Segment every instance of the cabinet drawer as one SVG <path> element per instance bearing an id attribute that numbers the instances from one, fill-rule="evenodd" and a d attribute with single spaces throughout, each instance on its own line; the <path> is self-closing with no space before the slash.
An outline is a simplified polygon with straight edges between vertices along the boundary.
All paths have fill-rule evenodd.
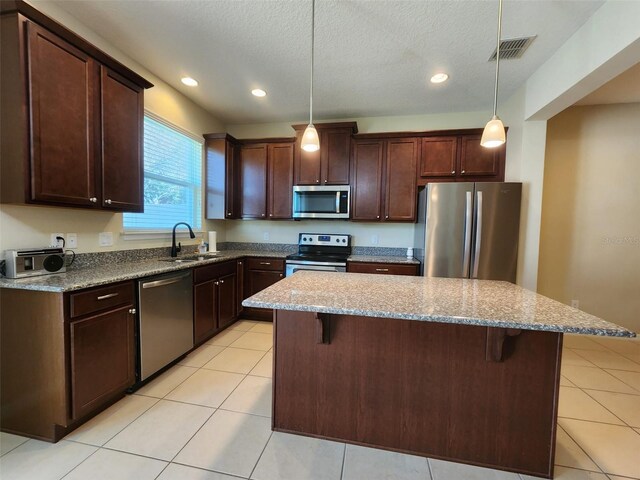
<path id="1" fill-rule="evenodd" d="M 70 295 L 70 317 L 73 318 L 114 307 L 122 305 L 132 305 L 134 302 L 134 286 L 133 282 L 125 282 L 92 289 L 76 293 Z"/>
<path id="2" fill-rule="evenodd" d="M 284 260 L 280 259 L 266 258 L 246 258 L 246 268 L 250 270 L 261 270 L 280 271 L 284 271 Z"/>
<path id="3" fill-rule="evenodd" d="M 201 267 L 195 268 L 193 277 L 194 279 L 194 284 L 197 284 L 205 282 L 230 274 L 235 273 L 236 269 L 236 261 L 228 261 L 223 263 L 218 263 Z"/>
<path id="4" fill-rule="evenodd" d="M 396 275 L 407 275 L 414 276 L 418 275 L 418 265 L 412 264 L 373 263 L 349 262 L 347 268 L 347 272 L 358 273 L 383 274 Z"/>

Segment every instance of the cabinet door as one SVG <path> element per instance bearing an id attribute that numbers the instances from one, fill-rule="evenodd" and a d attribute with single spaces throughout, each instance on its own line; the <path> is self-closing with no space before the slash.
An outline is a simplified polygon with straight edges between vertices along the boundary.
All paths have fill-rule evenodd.
<path id="1" fill-rule="evenodd" d="M 266 218 L 267 208 L 266 202 L 267 198 L 266 192 L 267 184 L 267 144 L 260 144 L 258 145 L 245 145 L 240 148 L 241 204 L 241 217 L 246 218 Z"/>
<path id="2" fill-rule="evenodd" d="M 489 176 L 500 177 L 503 173 L 503 169 L 505 150 L 505 146 L 494 148 L 485 148 L 480 145 L 481 135 L 463 135 L 461 139 L 460 170 L 460 176 L 466 177 L 481 176 Z M 497 182 L 502 179 L 496 178 Z"/>
<path id="3" fill-rule="evenodd" d="M 416 173 L 419 145 L 419 139 L 413 138 L 389 139 L 386 144 L 385 193 L 385 221 L 416 221 L 417 189 Z"/>
<path id="4" fill-rule="evenodd" d="M 456 169 L 458 146 L 458 136 L 446 136 L 444 137 L 427 137 L 422 139 L 422 149 L 419 173 L 420 177 L 430 178 L 433 177 L 451 177 L 456 175 Z"/>
<path id="5" fill-rule="evenodd" d="M 128 305 L 112 311 L 70 323 L 70 352 L 72 399 L 72 418 L 79 418 L 98 407 L 133 384 L 135 379 L 134 316 L 128 311 L 133 305 Z"/>
<path id="6" fill-rule="evenodd" d="M 237 186 L 237 153 L 238 149 L 236 144 L 229 141 L 225 141 L 226 147 L 225 164 L 226 168 L 225 183 L 225 218 L 229 218 L 231 219 L 238 218 L 238 206 L 236 186 Z"/>
<path id="7" fill-rule="evenodd" d="M 322 143 L 320 151 L 308 152 L 301 148 L 301 141 L 304 130 L 297 131 L 297 136 L 295 146 L 295 185 L 316 185 L 320 184 L 322 172 L 321 171 L 321 161 Z M 318 130 L 319 135 L 322 142 L 322 131 Z"/>
<path id="8" fill-rule="evenodd" d="M 350 156 L 351 138 L 351 129 L 329 129 L 321 131 L 320 136 L 320 142 L 321 146 L 320 151 L 322 172 L 323 184 L 331 185 L 335 184 L 340 185 L 344 185 L 349 184 Z"/>
<path id="9" fill-rule="evenodd" d="M 244 309 L 242 305 L 242 301 L 246 298 L 244 294 L 244 260 L 238 260 L 236 264 L 236 299 L 237 303 L 236 312 L 237 316 L 240 316 Z"/>
<path id="10" fill-rule="evenodd" d="M 288 219 L 292 218 L 292 199 L 293 177 L 293 151 L 294 145 L 290 143 L 284 144 L 270 144 L 268 147 L 268 159 L 269 169 L 268 194 L 269 198 L 268 205 L 268 211 L 269 219 Z"/>
<path id="11" fill-rule="evenodd" d="M 222 277 L 218 281 L 218 328 L 223 328 L 234 321 L 236 317 L 237 292 L 236 285 L 236 274 L 233 273 Z"/>
<path id="12" fill-rule="evenodd" d="M 347 264 L 347 272 L 356 273 L 380 274 L 397 275 L 418 276 L 419 272 L 419 265 L 413 264 L 371 263 L 349 262 Z"/>
<path id="13" fill-rule="evenodd" d="M 381 213 L 382 171 L 383 167 L 384 141 L 380 140 L 369 141 L 362 140 L 354 142 L 352 173 L 352 205 L 351 220 L 379 220 Z"/>
<path id="14" fill-rule="evenodd" d="M 96 198 L 95 168 L 96 142 L 95 134 L 97 82 L 98 78 L 97 64 L 87 55 L 46 30 L 30 22 L 26 22 L 28 39 L 28 80 L 29 84 L 31 171 L 30 199 L 34 201 L 70 205 L 97 206 L 97 202 L 90 199 Z"/>
<path id="15" fill-rule="evenodd" d="M 218 328 L 217 292 L 216 280 L 212 280 L 194 286 L 194 344 L 198 344 L 211 336 Z"/>
<path id="16" fill-rule="evenodd" d="M 249 287 L 245 290 L 246 297 L 251 296 L 274 284 L 283 278 L 284 276 L 283 272 L 262 270 L 248 270 L 247 286 Z"/>
<path id="17" fill-rule="evenodd" d="M 101 65 L 101 99 L 102 131 L 102 207 L 123 211 L 142 212 L 144 208 L 143 199 L 143 167 L 142 146 L 143 124 L 143 89 L 132 83 Z"/>

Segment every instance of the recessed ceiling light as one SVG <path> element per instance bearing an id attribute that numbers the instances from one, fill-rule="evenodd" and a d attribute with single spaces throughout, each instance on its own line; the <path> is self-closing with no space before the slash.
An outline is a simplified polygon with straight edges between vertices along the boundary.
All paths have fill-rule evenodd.
<path id="1" fill-rule="evenodd" d="M 198 86 L 198 81 L 191 77 L 184 77 L 180 79 L 182 83 L 187 86 L 194 87 Z"/>
<path id="2" fill-rule="evenodd" d="M 431 83 L 442 83 L 446 81 L 449 77 L 446 73 L 438 73 L 434 75 L 430 78 Z"/>
<path id="3" fill-rule="evenodd" d="M 260 89 L 253 89 L 251 92 L 254 96 L 259 97 L 265 97 L 267 93 L 264 90 Z"/>

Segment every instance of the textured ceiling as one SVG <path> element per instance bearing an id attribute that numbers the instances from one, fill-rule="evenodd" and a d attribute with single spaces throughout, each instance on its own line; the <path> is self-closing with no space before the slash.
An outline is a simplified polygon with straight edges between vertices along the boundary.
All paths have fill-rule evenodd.
<path id="1" fill-rule="evenodd" d="M 56 4 L 141 64 L 228 124 L 297 120 L 308 115 L 309 65 L 311 0 L 116 0 L 53 0 Z M 493 99 L 494 63 L 487 61 L 495 47 L 497 1 L 367 0 L 316 0 L 316 66 L 314 104 L 316 119 L 486 110 L 491 108 Z M 602 5 L 603 1 L 525 1 L 505 0 L 502 38 L 539 35 L 521 59 L 505 61 L 501 66 L 500 99 L 506 99 Z M 430 75 L 443 70 L 451 76 L 447 83 L 436 86 L 429 83 Z M 184 74 L 197 78 L 201 85 L 193 90 L 183 86 L 179 80 Z M 250 90 L 257 87 L 265 89 L 269 95 L 261 100 L 252 96 Z"/>

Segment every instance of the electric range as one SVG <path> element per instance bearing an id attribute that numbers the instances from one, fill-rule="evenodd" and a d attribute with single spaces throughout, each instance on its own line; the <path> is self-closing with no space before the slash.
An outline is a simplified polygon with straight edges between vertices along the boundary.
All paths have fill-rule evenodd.
<path id="1" fill-rule="evenodd" d="M 297 271 L 303 270 L 336 272 L 346 272 L 347 259 L 351 254 L 351 235 L 345 234 L 330 234 L 300 233 L 298 243 L 298 253 L 290 255 L 286 257 L 286 276 L 290 276 Z"/>

